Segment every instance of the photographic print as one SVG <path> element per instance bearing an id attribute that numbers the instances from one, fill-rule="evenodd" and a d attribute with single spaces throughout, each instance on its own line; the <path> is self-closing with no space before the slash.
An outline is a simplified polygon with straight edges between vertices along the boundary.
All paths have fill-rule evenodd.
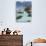
<path id="1" fill-rule="evenodd" d="M 31 22 L 32 20 L 32 1 L 23 1 L 19 0 L 21 1 L 16 1 L 16 22 Z"/>

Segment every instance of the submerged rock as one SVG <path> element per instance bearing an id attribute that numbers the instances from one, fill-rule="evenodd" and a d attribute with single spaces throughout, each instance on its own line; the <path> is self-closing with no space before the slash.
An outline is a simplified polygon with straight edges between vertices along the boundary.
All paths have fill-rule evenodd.
<path id="1" fill-rule="evenodd" d="M 16 19 L 21 19 L 22 17 L 23 16 L 20 16 L 16 17 Z"/>

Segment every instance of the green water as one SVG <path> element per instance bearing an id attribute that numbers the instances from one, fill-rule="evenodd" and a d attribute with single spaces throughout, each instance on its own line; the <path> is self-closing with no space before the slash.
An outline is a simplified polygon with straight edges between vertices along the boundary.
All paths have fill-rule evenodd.
<path id="1" fill-rule="evenodd" d="M 17 12 L 16 17 L 20 16 L 20 18 L 15 20 L 18 22 L 31 22 L 32 21 L 32 17 L 30 17 L 32 16 L 28 17 L 28 13 L 24 12 L 22 13 L 18 13 Z"/>

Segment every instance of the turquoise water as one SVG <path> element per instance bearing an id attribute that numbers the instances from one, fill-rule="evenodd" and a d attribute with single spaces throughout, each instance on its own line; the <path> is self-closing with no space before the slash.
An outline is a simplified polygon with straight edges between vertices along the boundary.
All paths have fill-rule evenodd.
<path id="1" fill-rule="evenodd" d="M 20 19 L 16 19 L 17 22 L 31 22 L 32 21 L 32 17 L 30 17 L 32 16 L 28 17 L 28 13 L 24 12 L 20 13 L 17 13 L 16 18 L 17 16 L 21 16 L 21 18 Z"/>

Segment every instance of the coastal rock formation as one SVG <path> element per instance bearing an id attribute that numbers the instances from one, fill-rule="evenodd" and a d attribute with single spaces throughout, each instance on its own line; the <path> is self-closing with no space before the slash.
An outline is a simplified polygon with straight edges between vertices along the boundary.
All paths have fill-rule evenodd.
<path id="1" fill-rule="evenodd" d="M 46 39 L 38 38 L 36 39 L 34 39 L 33 42 L 36 43 L 46 43 Z"/>

